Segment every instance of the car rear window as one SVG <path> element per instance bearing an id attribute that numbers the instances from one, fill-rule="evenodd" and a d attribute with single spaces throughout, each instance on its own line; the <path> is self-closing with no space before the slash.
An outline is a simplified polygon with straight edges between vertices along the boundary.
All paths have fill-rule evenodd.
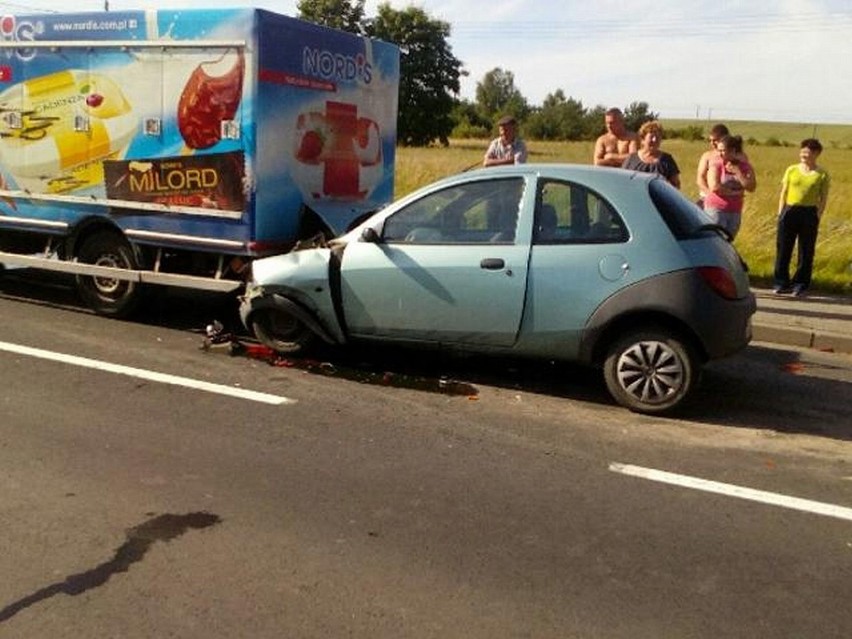
<path id="1" fill-rule="evenodd" d="M 678 239 L 686 239 L 694 237 L 708 224 L 709 219 L 698 206 L 665 180 L 661 178 L 649 181 L 649 192 L 652 200 L 661 216 L 674 235 Z"/>
<path id="2" fill-rule="evenodd" d="M 620 217 L 611 204 L 600 195 L 579 184 L 562 180 L 543 179 L 539 182 L 538 203 L 533 238 L 534 244 L 587 244 L 622 243 L 630 239 L 627 230 Z"/>

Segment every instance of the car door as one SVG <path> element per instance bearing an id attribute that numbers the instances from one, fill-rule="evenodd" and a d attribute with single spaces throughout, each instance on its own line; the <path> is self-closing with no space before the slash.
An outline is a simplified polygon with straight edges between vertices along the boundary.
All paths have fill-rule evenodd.
<path id="1" fill-rule="evenodd" d="M 529 252 L 529 229 L 519 230 L 518 223 L 525 189 L 523 177 L 474 179 L 432 192 L 410 203 L 385 219 L 378 242 L 356 241 L 346 246 L 341 265 L 341 291 L 343 312 L 348 330 L 352 336 L 477 345 L 510 346 L 516 341 L 524 305 Z"/>
<path id="2" fill-rule="evenodd" d="M 540 179 L 538 185 L 538 206 L 533 234 L 527 300 L 528 321 L 525 325 L 526 348 L 543 353 L 558 352 L 570 358 L 576 355 L 590 316 L 602 302 L 631 283 L 632 263 L 637 249 L 631 245 L 629 232 L 617 210 L 603 195 L 581 184 L 560 179 Z"/>

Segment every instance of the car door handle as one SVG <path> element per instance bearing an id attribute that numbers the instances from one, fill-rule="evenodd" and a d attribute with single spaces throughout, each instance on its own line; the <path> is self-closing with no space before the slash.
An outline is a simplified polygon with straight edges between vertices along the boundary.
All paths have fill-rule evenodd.
<path id="1" fill-rule="evenodd" d="M 482 269 L 493 270 L 497 270 L 505 268 L 505 263 L 503 259 L 499 258 L 485 258 L 480 261 L 480 266 Z"/>

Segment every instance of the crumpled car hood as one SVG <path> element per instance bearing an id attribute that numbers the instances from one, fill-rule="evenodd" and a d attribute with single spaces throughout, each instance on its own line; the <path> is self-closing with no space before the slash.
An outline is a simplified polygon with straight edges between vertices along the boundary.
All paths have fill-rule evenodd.
<path id="1" fill-rule="evenodd" d="M 324 287 L 328 282 L 328 267 L 331 254 L 331 250 L 326 247 L 302 250 L 255 260 L 252 264 L 253 281 L 257 284 L 263 286 L 282 286 L 290 288 L 302 289 L 305 283 L 315 282 L 320 279 Z"/>

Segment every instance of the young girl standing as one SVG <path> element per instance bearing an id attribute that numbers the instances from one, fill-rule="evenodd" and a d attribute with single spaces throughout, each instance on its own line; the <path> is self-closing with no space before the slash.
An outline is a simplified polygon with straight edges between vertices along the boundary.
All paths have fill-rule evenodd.
<path id="1" fill-rule="evenodd" d="M 816 138 L 802 140 L 799 155 L 800 162 L 787 168 L 783 177 L 779 205 L 777 236 L 777 249 L 774 273 L 775 294 L 792 293 L 796 296 L 804 295 L 811 283 L 813 265 L 818 226 L 826 206 L 830 182 L 828 173 L 816 164 L 823 147 Z M 798 262 L 792 281 L 788 275 L 793 249 L 798 241 Z"/>

